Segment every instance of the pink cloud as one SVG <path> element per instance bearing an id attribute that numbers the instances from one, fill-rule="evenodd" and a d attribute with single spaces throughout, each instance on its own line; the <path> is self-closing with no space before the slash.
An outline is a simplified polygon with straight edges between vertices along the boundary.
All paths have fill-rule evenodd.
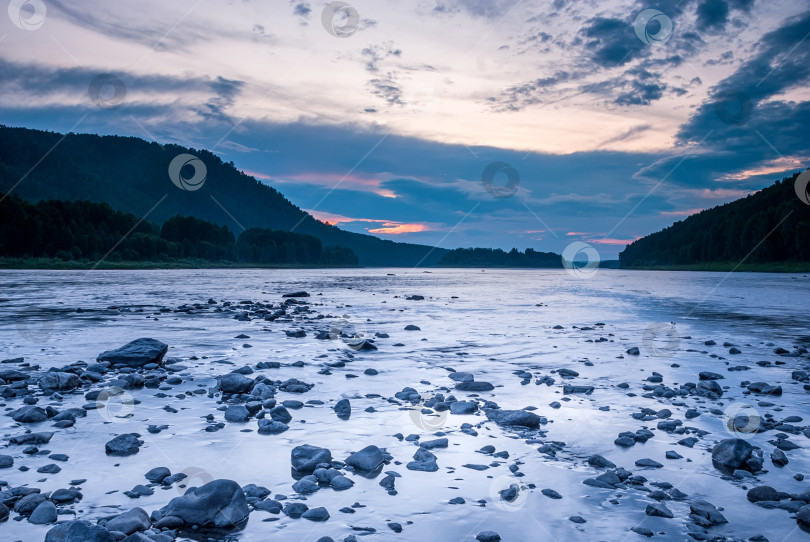
<path id="1" fill-rule="evenodd" d="M 706 209 L 702 208 L 695 209 L 676 211 L 664 211 L 660 212 L 660 215 L 665 216 L 690 216 L 698 213 Z"/>
<path id="2" fill-rule="evenodd" d="M 632 239 L 613 239 L 609 238 L 605 239 L 589 239 L 588 242 L 593 244 L 614 245 L 619 246 L 623 246 L 628 245 L 642 237 L 636 237 Z"/>

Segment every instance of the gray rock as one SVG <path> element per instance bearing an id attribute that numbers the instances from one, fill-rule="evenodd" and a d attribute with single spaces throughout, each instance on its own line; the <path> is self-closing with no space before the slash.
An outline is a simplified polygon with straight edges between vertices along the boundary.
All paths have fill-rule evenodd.
<path id="1" fill-rule="evenodd" d="M 18 436 L 10 438 L 10 444 L 21 445 L 25 445 L 27 444 L 32 445 L 47 444 L 53 436 L 54 432 L 42 432 L 38 433 L 28 433 Z"/>
<path id="2" fill-rule="evenodd" d="M 36 525 L 43 525 L 55 522 L 57 518 L 57 510 L 55 505 L 49 501 L 44 501 L 38 505 L 29 517 L 29 522 Z"/>
<path id="3" fill-rule="evenodd" d="M 495 410 L 491 409 L 486 411 L 487 418 L 502 426 L 521 426 L 533 429 L 538 427 L 541 423 L 541 417 L 531 412 L 523 410 Z"/>
<path id="4" fill-rule="evenodd" d="M 495 389 L 494 385 L 488 382 L 480 381 L 463 381 L 456 384 L 455 388 L 460 391 L 471 392 L 482 392 L 491 391 Z"/>
<path id="5" fill-rule="evenodd" d="M 439 470 L 436 456 L 426 449 L 420 447 L 414 455 L 414 461 L 410 462 L 406 465 L 407 469 L 415 471 L 430 472 L 434 472 Z"/>
<path id="6" fill-rule="evenodd" d="M 235 423 L 242 422 L 247 422 L 250 417 L 250 413 L 246 407 L 242 405 L 230 405 L 225 409 L 224 417 L 226 421 Z"/>
<path id="7" fill-rule="evenodd" d="M 14 505 L 14 511 L 22 515 L 30 515 L 36 508 L 40 504 L 46 500 L 45 496 L 39 493 L 31 493 L 18 500 Z"/>
<path id="8" fill-rule="evenodd" d="M 36 423 L 44 421 L 48 418 L 46 411 L 40 407 L 36 406 L 29 406 L 31 405 L 22 407 L 21 408 L 10 413 L 10 415 L 13 420 L 19 423 Z"/>
<path id="9" fill-rule="evenodd" d="M 45 392 L 64 391 L 70 391 L 80 387 L 80 379 L 76 374 L 65 372 L 50 371 L 44 374 L 39 380 L 38 384 L 41 390 Z"/>
<path id="10" fill-rule="evenodd" d="M 164 357 L 168 350 L 168 345 L 152 338 L 139 338 L 117 349 L 104 352 L 97 357 L 97 362 L 108 362 L 114 366 L 122 366 L 136 368 L 140 368 L 145 365 L 153 363 L 159 365 L 162 363 Z"/>
<path id="11" fill-rule="evenodd" d="M 338 418 L 345 420 L 349 419 L 352 411 L 350 401 L 347 399 L 340 399 L 333 408 Z"/>
<path id="12" fill-rule="evenodd" d="M 455 415 L 462 415 L 471 414 L 475 413 L 478 409 L 478 404 L 474 401 L 457 401 L 450 404 L 450 412 Z"/>
<path id="13" fill-rule="evenodd" d="M 332 459 L 331 452 L 327 449 L 309 445 L 302 445 L 294 448 L 291 453 L 291 458 L 292 468 L 299 473 L 310 474 L 314 471 L 318 464 L 325 463 L 331 463 Z"/>
<path id="14" fill-rule="evenodd" d="M 694 520 L 702 518 L 701 525 L 705 527 L 723 524 L 727 522 L 726 518 L 720 513 L 714 505 L 702 500 L 698 500 L 690 505 L 690 510 Z"/>
<path id="15" fill-rule="evenodd" d="M 334 477 L 330 481 L 330 486 L 335 490 L 340 491 L 349 489 L 355 484 L 352 480 L 343 475 L 339 475 Z"/>
<path id="16" fill-rule="evenodd" d="M 111 531 L 119 531 L 124 533 L 130 535 L 136 532 L 148 530 L 151 526 L 149 514 L 141 508 L 134 508 L 113 518 L 106 523 L 105 528 Z"/>
<path id="17" fill-rule="evenodd" d="M 616 465 L 602 456 L 597 454 L 588 457 L 588 464 L 593 467 L 603 469 L 612 469 L 616 467 Z"/>
<path id="18" fill-rule="evenodd" d="M 478 542 L 498 542 L 502 539 L 497 532 L 491 531 L 484 531 L 475 536 Z"/>
<path id="19" fill-rule="evenodd" d="M 105 444 L 105 450 L 107 455 L 116 456 L 127 456 L 137 454 L 139 451 L 139 447 L 144 443 L 138 438 L 140 435 L 136 433 L 130 433 L 117 436 Z"/>
<path id="20" fill-rule="evenodd" d="M 92 525 L 90 522 L 82 520 L 76 520 L 63 523 L 58 525 L 49 530 L 45 538 L 45 542 L 117 542 L 107 529 L 97 525 Z"/>
<path id="21" fill-rule="evenodd" d="M 163 517 L 173 516 L 182 520 L 186 526 L 194 526 L 206 528 L 228 529 L 236 526 L 247 518 L 250 511 L 244 494 L 239 484 L 232 480 L 221 479 L 210 482 L 201 487 L 189 489 L 184 496 L 172 499 L 167 506 L 159 510 Z"/>
<path id="22" fill-rule="evenodd" d="M 648 504 L 645 511 L 646 515 L 656 517 L 661 517 L 670 519 L 674 518 L 674 514 L 664 504 L 659 502 L 660 503 Z"/>
<path id="23" fill-rule="evenodd" d="M 769 501 L 776 501 L 780 500 L 779 496 L 779 492 L 772 487 L 768 486 L 758 486 L 751 489 L 747 492 L 747 499 L 752 502 Z"/>
<path id="24" fill-rule="evenodd" d="M 350 455 L 345 461 L 346 464 L 362 471 L 374 471 L 383 464 L 385 458 L 382 451 L 376 446 L 370 445 L 357 452 Z"/>
<path id="25" fill-rule="evenodd" d="M 145 474 L 145 478 L 150 482 L 155 483 L 162 483 L 163 480 L 171 475 L 171 471 L 165 467 L 157 467 L 152 469 Z"/>
<path id="26" fill-rule="evenodd" d="M 223 393 L 236 394 L 247 393 L 251 391 L 255 383 L 254 381 L 240 374 L 234 373 L 229 374 L 218 377 L 219 383 L 219 388 Z"/>
<path id="27" fill-rule="evenodd" d="M 258 432 L 261 434 L 279 434 L 289 429 L 288 425 L 280 421 L 264 419 L 260 419 L 258 422 Z"/>
<path id="28" fill-rule="evenodd" d="M 773 464 L 778 467 L 783 467 L 789 463 L 789 461 L 785 453 L 781 450 L 777 448 L 771 452 L 771 459 Z"/>
<path id="29" fill-rule="evenodd" d="M 799 509 L 799 510 L 796 514 L 796 519 L 799 526 L 806 529 L 810 529 L 810 505 L 806 505 Z"/>
<path id="30" fill-rule="evenodd" d="M 745 466 L 753 451 L 753 446 L 744 440 L 731 438 L 723 440 L 715 446 L 712 452 L 712 459 L 715 467 L 723 469 L 732 470 L 738 469 L 751 470 Z"/>
<path id="31" fill-rule="evenodd" d="M 326 508 L 322 507 L 316 507 L 308 510 L 301 515 L 302 518 L 317 522 L 322 522 L 328 520 L 330 516 Z"/>
<path id="32" fill-rule="evenodd" d="M 14 461 L 12 456 L 6 455 L 0 455 L 0 469 L 3 469 L 10 468 L 14 465 Z"/>

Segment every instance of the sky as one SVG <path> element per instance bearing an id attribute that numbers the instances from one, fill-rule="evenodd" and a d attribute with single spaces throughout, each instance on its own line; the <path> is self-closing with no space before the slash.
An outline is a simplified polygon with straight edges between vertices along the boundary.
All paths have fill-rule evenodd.
<path id="1" fill-rule="evenodd" d="M 561 252 L 574 241 L 592 244 L 603 259 L 614 259 L 626 244 L 699 211 L 746 196 L 806 167 L 810 161 L 810 0 L 488 0 L 353 0 L 349 3 L 302 0 L 81 0 L 10 0 L 7 17 L 0 16 L 0 124 L 51 130 L 126 135 L 209 150 L 283 193 L 290 201 L 321 219 L 346 229 L 390 239 L 452 248 L 477 246 Z"/>

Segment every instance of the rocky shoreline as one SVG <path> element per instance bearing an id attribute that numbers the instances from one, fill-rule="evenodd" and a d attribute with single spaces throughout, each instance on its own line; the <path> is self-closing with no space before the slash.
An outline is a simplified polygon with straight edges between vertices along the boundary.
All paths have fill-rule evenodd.
<path id="1" fill-rule="evenodd" d="M 127 315 L 226 317 L 245 328 L 235 339 L 246 342 L 257 329 L 282 334 L 287 341 L 319 341 L 334 357 L 297 364 L 301 378 L 272 378 L 282 364 L 268 359 L 216 374 L 215 385 L 196 384 L 195 366 L 208 364 L 204 358 L 168 356 L 169 344 L 145 337 L 97 355 L 94 363 L 78 362 L 46 371 L 22 358 L 3 360 L 0 366 L 0 397 L 13 424 L 0 455 L 0 478 L 12 469 L 32 475 L 24 484 L 0 482 L 0 519 L 49 526 L 45 542 L 168 542 L 187 538 L 220 540 L 236 538 L 249 521 L 305 521 L 324 525 L 312 531 L 311 541 L 350 541 L 387 531 L 406 537 L 413 521 L 381 521 L 376 525 L 355 525 L 350 519 L 360 508 L 374 507 L 376 499 L 398 496 L 398 485 L 419 473 L 435 477 L 440 470 L 459 477 L 475 476 L 492 481 L 490 495 L 472 501 L 459 495 L 445 505 L 521 509 L 529 496 L 563 502 L 570 498 L 570 487 L 549 487 L 525 473 L 527 462 L 565 463 L 588 489 L 616 506 L 626 494 L 641 502 L 638 509 L 645 517 L 678 521 L 676 530 L 695 540 L 768 540 L 757 533 L 736 532 L 724 513 L 724 503 L 687 494 L 657 474 L 667 463 L 693 461 L 683 456 L 693 450 L 705 449 L 716 484 L 735 484 L 751 504 L 751 515 L 759 509 L 778 509 L 800 529 L 810 529 L 810 491 L 785 491 L 759 481 L 771 469 L 787 469 L 795 456 L 804 460 L 810 429 L 801 416 L 780 416 L 783 387 L 810 389 L 810 366 L 806 344 L 771 346 L 773 361 L 756 361 L 758 367 L 790 366 L 790 381 L 746 381 L 745 345 L 679 337 L 679 342 L 701 344 L 704 350 L 696 350 L 724 367 L 726 372 L 700 371 L 695 381 L 676 384 L 657 371 L 616 383 L 588 377 L 593 363 L 584 358 L 577 369 L 549 365 L 512 371 L 520 385 L 553 390 L 560 396 L 550 403 L 513 408 L 498 403 L 500 385 L 472 372 L 446 367 L 446 381 L 438 386 L 417 378 L 390 396 L 370 392 L 363 397 L 378 402 L 359 411 L 370 416 L 386 406 L 408 413 L 419 432 L 392 432 L 389 442 L 357 442 L 355 452 L 335 457 L 329 447 L 318 443 L 281 441 L 293 425 L 305 423 L 308 411 L 324 409 L 335 419 L 335 432 L 358 412 L 357 398 L 323 396 L 310 378 L 343 374 L 348 382 L 359 375 L 341 372 L 357 361 L 373 361 L 380 351 L 401 348 L 422 329 L 414 323 L 403 326 L 394 343 L 388 333 L 369 331 L 370 321 L 331 315 L 319 298 L 301 290 L 280 296 L 278 301 L 203 302 L 153 310 L 115 306 L 106 309 Z M 174 486 L 182 493 L 155 510 L 136 506 L 88 520 L 81 513 L 85 479 L 75 479 L 66 487 L 52 488 L 46 477 L 71 467 L 71 457 L 52 444 L 53 437 L 83 424 L 116 422 L 106 418 L 110 403 L 118 401 L 125 419 L 141 401 L 170 400 L 162 410 L 182 419 L 186 402 L 194 401 L 207 411 L 199 434 L 212 436 L 232 424 L 289 451 L 289 493 L 274 492 L 263 486 L 261 476 L 243 486 L 231 479 L 194 479 L 159 465 L 143 465 L 141 480 L 121 480 L 123 493 L 134 502 Z M 619 466 L 599 453 L 572 452 L 566 442 L 550 438 L 556 414 L 565 403 L 591 400 L 609 388 L 625 395 L 628 401 L 641 405 L 630 415 L 637 429 L 615 432 L 615 450 L 644 447 L 648 441 L 668 440 L 672 449 Z M 638 347 L 619 340 L 604 322 L 575 328 L 548 325 L 547 332 L 563 339 L 568 332 L 611 351 L 617 360 L 647 358 Z M 105 442 L 88 442 L 85 446 L 102 447 L 109 461 L 135 457 L 149 443 L 146 437 L 172 430 L 165 424 L 145 424 L 141 432 L 121 433 Z M 443 457 L 462 439 L 478 439 L 477 461 L 450 467 Z M 310 496 L 330 493 L 350 495 L 351 507 L 308 506 Z M 487 542 L 510 538 L 481 524 L 467 539 Z M 634 536 L 657 537 L 667 534 L 640 521 L 623 528 Z M 381 489 L 380 495 L 351 495 L 359 479 L 374 480 Z M 527 454 L 516 460 L 499 445 L 505 439 L 522 442 Z M 720 419 L 727 433 L 712 433 L 698 423 L 705 418 Z M 749 398 L 735 412 L 725 399 L 730 395 Z M 588 524 L 588 514 L 573 514 L 566 518 L 574 526 Z M 52 462 L 29 472 L 29 459 L 43 457 Z M 412 446 L 407 455 L 389 451 L 392 443 Z M 766 434 L 768 447 L 753 446 L 749 438 Z M 367 367 L 362 377 L 374 379 L 381 368 Z M 415 295 L 402 302 L 425 303 L 425 296 Z M 656 360 L 679 366 L 668 354 Z M 610 415 L 612 406 L 602 405 L 597 410 Z M 352 534 L 333 536 L 335 530 L 349 530 Z M 805 477 L 798 471 L 792 478 L 801 483 Z M 431 499 L 430 486 L 424 488 L 425 499 Z M 182 393 L 171 394 L 189 383 Z"/>

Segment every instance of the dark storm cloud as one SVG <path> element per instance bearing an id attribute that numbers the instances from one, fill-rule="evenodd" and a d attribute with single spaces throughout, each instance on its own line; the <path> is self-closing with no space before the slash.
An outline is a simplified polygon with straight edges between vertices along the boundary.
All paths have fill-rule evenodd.
<path id="1" fill-rule="evenodd" d="M 636 37 L 632 26 L 626 21 L 618 19 L 598 17 L 591 20 L 581 33 L 584 39 L 584 47 L 593 62 L 604 68 L 610 68 L 623 65 L 639 57 L 649 54 L 647 46 Z"/>
<path id="2" fill-rule="evenodd" d="M 782 94 L 793 89 L 806 87 L 810 81 L 810 10 L 785 22 L 781 27 L 763 36 L 753 57 L 742 64 L 737 71 L 711 89 L 709 97 L 680 129 L 677 138 L 680 145 L 703 141 L 698 156 L 687 159 L 671 177 L 673 181 L 688 184 L 700 184 L 705 177 L 720 177 L 731 172 L 745 170 L 769 160 L 779 160 L 781 156 L 810 156 L 810 142 L 807 137 L 807 127 L 810 120 L 810 102 L 797 102 L 784 99 Z M 662 162 L 642 173 L 646 176 L 660 178 L 677 163 L 679 157 Z M 746 108 L 750 108 L 750 114 L 745 114 Z"/>
<path id="3" fill-rule="evenodd" d="M 728 21 L 730 9 L 728 3 L 724 0 L 701 0 L 698 5 L 697 10 L 697 29 L 703 31 L 717 29 L 721 30 L 724 29 Z"/>

